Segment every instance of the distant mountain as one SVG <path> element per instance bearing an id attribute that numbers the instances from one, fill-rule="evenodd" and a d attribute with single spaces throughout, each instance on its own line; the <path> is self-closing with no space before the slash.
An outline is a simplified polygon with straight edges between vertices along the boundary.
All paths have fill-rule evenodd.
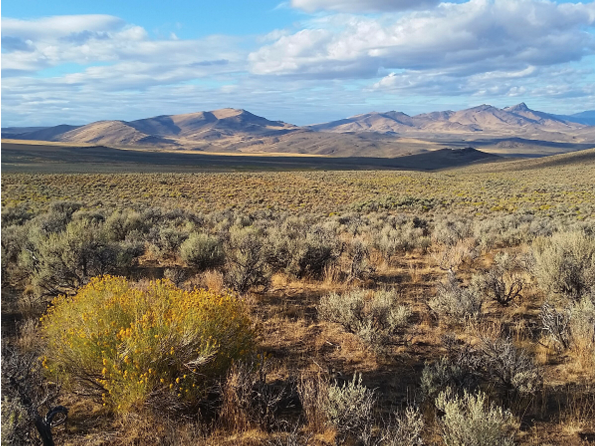
<path id="1" fill-rule="evenodd" d="M 278 121 L 270 121 L 252 114 L 244 110 L 222 109 L 213 111 L 179 115 L 161 116 L 129 122 L 123 121 L 101 121 L 78 127 L 64 125 L 20 133 L 14 129 L 2 131 L 3 137 L 18 137 L 22 139 L 124 146 L 185 146 L 192 143 L 229 138 L 277 136 L 300 128 Z"/>
<path id="2" fill-rule="evenodd" d="M 571 115 L 555 115 L 559 118 L 567 121 L 581 124 L 591 126 L 595 126 L 595 110 L 591 110 Z"/>
<path id="3" fill-rule="evenodd" d="M 584 124 L 569 121 L 556 116 L 529 109 L 526 104 L 522 103 L 514 106 L 501 109 L 488 105 L 483 105 L 455 112 L 451 111 L 427 113 L 410 117 L 403 113 L 393 111 L 381 113 L 374 112 L 337 121 L 310 126 L 313 130 L 342 133 L 347 132 L 367 132 L 396 133 L 402 135 L 418 135 L 426 133 L 441 134 L 476 134 L 480 132 L 492 135 L 509 135 L 524 136 L 528 134 L 538 135 L 542 133 L 557 133 L 566 134 L 582 129 Z"/>
<path id="4" fill-rule="evenodd" d="M 166 115 L 132 121 L 100 121 L 79 127 L 63 125 L 52 127 L 6 128 L 1 130 L 3 138 L 126 147 L 197 150 L 206 152 L 315 154 L 338 156 L 394 157 L 426 153 L 447 147 L 460 148 L 472 146 L 497 154 L 540 155 L 567 152 L 595 147 L 595 127 L 583 123 L 595 118 L 595 112 L 587 112 L 567 117 L 553 115 L 533 110 L 523 103 L 501 109 L 486 104 L 460 111 L 440 111 L 412 116 L 396 111 L 367 113 L 332 122 L 300 127 L 280 121 L 272 121 L 241 109 L 229 108 L 178 115 Z"/>
<path id="5" fill-rule="evenodd" d="M 24 137 L 26 137 L 22 139 L 35 140 L 51 141 L 56 137 L 71 130 L 78 128 L 78 126 L 64 125 L 60 125 L 52 127 L 22 127 L 2 128 L 1 133 L 3 138 L 10 138 L 17 139 Z"/>

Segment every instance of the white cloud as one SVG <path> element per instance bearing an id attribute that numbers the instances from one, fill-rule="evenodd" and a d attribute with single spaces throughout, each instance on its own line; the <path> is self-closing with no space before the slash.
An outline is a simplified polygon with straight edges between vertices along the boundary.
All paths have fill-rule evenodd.
<path id="1" fill-rule="evenodd" d="M 593 27 L 595 20 L 595 3 L 581 4 L 558 4 L 545 0 L 472 0 L 462 4 L 442 3 L 435 10 L 377 17 L 346 15 L 313 21 L 311 27 L 283 37 L 249 55 L 253 73 L 265 75 L 286 75 L 318 78 L 375 76 L 382 69 L 430 70 L 440 68 L 458 71 L 462 75 L 498 70 L 522 70 L 532 65 L 543 66 L 575 61 L 595 52 L 595 37 L 584 28 Z"/>
<path id="2" fill-rule="evenodd" d="M 184 78 L 189 79 L 203 75 L 205 71 L 221 71 L 223 64 L 208 64 L 214 60 L 225 60 L 230 61 L 244 59 L 244 55 L 235 49 L 235 38 L 223 36 L 212 36 L 197 40 L 178 40 L 172 32 L 171 39 L 157 40 L 151 39 L 143 27 L 127 24 L 117 17 L 99 15 L 89 16 L 63 16 L 29 21 L 10 19 L 2 19 L 2 36 L 4 53 L 2 63 L 3 75 L 30 73 L 67 63 L 86 65 L 113 63 L 113 68 L 93 67 L 76 74 L 77 82 L 87 76 L 98 80 L 96 73 L 100 72 L 109 77 L 117 71 L 121 76 L 151 75 L 158 72 L 169 71 L 179 74 L 185 70 Z M 127 67 L 138 71 L 125 72 Z M 230 70 L 226 66 L 224 71 Z"/>
<path id="3" fill-rule="evenodd" d="M 291 6 L 309 12 L 313 12 L 319 10 L 324 10 L 359 13 L 366 12 L 384 12 L 414 9 L 421 9 L 438 4 L 441 0 L 291 0 Z"/>
<path id="4" fill-rule="evenodd" d="M 267 117 L 302 124 L 325 121 L 372 110 L 395 109 L 423 112 L 459 104 L 500 101 L 512 96 L 535 105 L 531 98 L 541 98 L 551 111 L 564 112 L 595 108 L 594 56 L 595 46 L 592 29 L 595 18 L 595 3 L 558 5 L 544 0 L 474 0 L 459 4 L 442 4 L 433 10 L 382 14 L 371 16 L 335 13 L 315 15 L 303 22 L 259 36 L 239 37 L 216 35 L 198 39 L 174 39 L 175 28 L 149 34 L 145 29 L 108 15 L 52 17 L 36 20 L 2 19 L 2 110 L 5 125 L 34 125 L 87 122 L 102 119 L 132 119 L 155 115 L 230 107 L 245 108 Z M 261 46 L 248 55 L 250 45 Z M 566 100 L 578 96 L 580 101 Z"/>
<path id="5" fill-rule="evenodd" d="M 55 16 L 32 20 L 21 20 L 9 18 L 2 18 L 2 35 L 34 40 L 35 41 L 44 40 L 54 40 L 74 34 L 86 32 L 104 32 L 119 29 L 124 25 L 124 21 L 120 18 L 108 15 L 98 15 L 79 15 Z"/>

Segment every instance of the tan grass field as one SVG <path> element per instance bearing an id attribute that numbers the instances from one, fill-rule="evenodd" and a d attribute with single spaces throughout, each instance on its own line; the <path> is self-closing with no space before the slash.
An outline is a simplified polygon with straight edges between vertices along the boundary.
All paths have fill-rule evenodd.
<path id="1" fill-rule="evenodd" d="M 38 356 L 49 355 L 38 321 L 55 294 L 72 295 L 98 271 L 126 277 L 143 290 L 149 281 L 166 277 L 183 290 L 204 288 L 220 294 L 228 291 L 244 303 L 256 333 L 255 362 L 243 357 L 251 366 L 233 368 L 214 379 L 205 399 L 184 405 L 169 399 L 140 399 L 133 410 L 123 411 L 65 381 L 50 404 L 69 407 L 68 422 L 53 429 L 55 444 L 74 445 L 256 445 L 409 444 L 444 445 L 450 426 L 436 399 L 441 390 L 483 392 L 490 404 L 500 407 L 516 420 L 506 438 L 518 445 L 588 445 L 595 437 L 595 338 L 590 342 L 592 290 L 595 264 L 595 150 L 533 160 L 517 160 L 432 172 L 378 171 L 317 172 L 2 174 L 2 342 Z M 570 259 L 581 248 L 575 272 L 585 285 L 574 295 L 546 273 L 555 266 L 555 249 L 568 249 Z M 367 413 L 354 393 L 347 396 L 354 417 L 330 407 L 328 397 L 356 374 L 361 374 L 360 391 L 373 392 L 375 402 Z M 570 317 L 567 345 L 562 347 L 544 328 L 545 304 Z M 225 257 L 214 266 L 199 256 L 198 234 L 218 246 Z M 370 324 L 349 329 L 347 302 L 363 302 L 358 317 Z M 498 303 L 489 277 L 500 279 L 506 293 L 521 289 L 510 302 Z M 15 426 L 5 422 L 5 409 L 20 413 L 14 399 L 3 402 L 3 435 Z M 423 426 L 420 430 L 403 421 L 408 407 Z M 440 379 L 434 370 L 443 360 L 450 367 Z M 438 390 L 431 392 L 425 380 L 432 375 Z M 42 390 L 55 378 L 41 374 Z M 466 426 L 472 426 L 472 416 L 463 412 Z"/>

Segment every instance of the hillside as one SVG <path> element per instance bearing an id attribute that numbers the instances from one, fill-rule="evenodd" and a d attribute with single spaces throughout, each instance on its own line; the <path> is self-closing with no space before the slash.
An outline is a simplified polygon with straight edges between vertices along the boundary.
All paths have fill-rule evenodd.
<path id="1" fill-rule="evenodd" d="M 524 135 L 543 136 L 547 135 L 551 141 L 565 141 L 586 126 L 575 122 L 571 122 L 555 116 L 529 109 L 526 104 L 522 103 L 515 106 L 501 109 L 488 105 L 483 105 L 455 112 L 451 111 L 437 112 L 417 115 L 411 117 L 403 113 L 393 111 L 382 113 L 374 112 L 337 121 L 311 126 L 313 130 L 333 132 L 374 132 L 418 135 L 427 133 L 442 134 L 475 134 L 480 133 L 495 136 L 512 135 L 519 136 Z"/>
<path id="2" fill-rule="evenodd" d="M 522 104 L 501 109 L 486 104 L 461 111 L 439 111 L 412 116 L 396 111 L 367 113 L 332 122 L 302 127 L 261 117 L 244 110 L 230 108 L 177 115 L 165 115 L 132 121 L 99 121 L 78 127 L 65 125 L 45 128 L 2 128 L 2 137 L 13 139 L 103 145 L 111 147 L 130 147 L 164 149 L 179 149 L 223 153 L 266 153 L 369 157 L 392 157 L 414 155 L 447 147 L 460 148 L 472 146 L 487 152 L 503 155 L 523 155 L 538 156 L 569 152 L 595 147 L 595 128 L 569 119 L 533 110 Z"/>
<path id="3" fill-rule="evenodd" d="M 391 158 L 369 157 L 357 157 L 299 156 L 267 154 L 222 154 L 181 151 L 164 151 L 129 149 L 118 149 L 101 146 L 78 147 L 71 144 L 61 146 L 56 143 L 50 145 L 10 142 L 3 142 L 2 167 L 4 172 L 48 173 L 97 172 L 172 172 L 217 171 L 302 170 L 409 170 L 428 171 L 467 166 L 473 164 L 500 160 L 500 157 L 470 148 L 458 150 L 444 149 L 413 155 Z"/>

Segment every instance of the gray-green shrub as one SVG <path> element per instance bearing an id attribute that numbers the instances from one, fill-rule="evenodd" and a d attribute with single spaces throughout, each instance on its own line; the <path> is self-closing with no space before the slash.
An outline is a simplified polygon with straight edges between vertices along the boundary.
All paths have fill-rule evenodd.
<path id="1" fill-rule="evenodd" d="M 436 407 L 444 413 L 439 422 L 441 426 L 443 440 L 447 446 L 511 446 L 515 444 L 514 438 L 519 428 L 519 422 L 509 410 L 505 410 L 492 403 L 488 404 L 486 394 L 480 391 L 474 394 L 470 394 L 466 390 L 461 397 L 449 389 L 438 395 L 435 401 Z"/>
<path id="2" fill-rule="evenodd" d="M 251 226 L 243 228 L 232 228 L 230 232 L 230 238 L 227 252 L 228 266 L 225 278 L 230 287 L 239 292 L 243 293 L 254 287 L 261 287 L 265 288 L 269 286 L 271 275 L 270 268 L 266 261 L 265 250 L 265 242 L 263 232 Z"/>
<path id="3" fill-rule="evenodd" d="M 332 384 L 328 387 L 328 397 L 325 402 L 325 406 L 324 410 L 330 424 L 336 428 L 340 438 L 344 439 L 349 435 L 353 436 L 357 438 L 361 436 L 371 427 L 373 419 L 373 412 L 376 401 L 375 391 L 362 384 L 362 379 L 361 375 L 354 374 L 352 380 L 346 382 L 341 385 L 336 382 Z"/>
<path id="4" fill-rule="evenodd" d="M 500 337 L 483 337 L 477 348 L 477 356 L 480 362 L 479 363 L 485 374 L 494 382 L 498 383 L 503 386 L 506 390 L 513 391 L 519 394 L 532 394 L 536 392 L 541 388 L 542 380 L 542 370 L 529 355 L 526 351 L 516 347 L 509 337 L 498 336 Z"/>
<path id="5" fill-rule="evenodd" d="M 148 237 L 151 241 L 150 246 L 151 251 L 157 256 L 164 259 L 167 258 L 174 258 L 178 253 L 183 243 L 188 239 L 189 235 L 187 231 L 168 226 L 155 226 L 150 231 Z"/>
<path id="6" fill-rule="evenodd" d="M 222 243 L 217 237 L 206 234 L 201 234 L 193 233 L 180 245 L 180 256 L 188 265 L 196 268 L 201 271 L 218 268 L 224 265 L 225 261 L 225 254 Z"/>
<path id="7" fill-rule="evenodd" d="M 535 258 L 534 272 L 542 288 L 551 294 L 573 298 L 578 298 L 595 285 L 595 236 L 589 235 L 582 231 L 557 233 L 548 238 L 536 239 L 533 244 L 533 254 Z"/>
<path id="8" fill-rule="evenodd" d="M 382 432 L 378 444 L 382 446 L 422 446 L 424 443 L 422 438 L 422 434 L 424 429 L 424 421 L 423 416 L 418 408 L 414 407 L 407 407 L 405 410 L 397 414 L 395 418 Z"/>
<path id="9" fill-rule="evenodd" d="M 421 376 L 421 390 L 425 400 L 433 400 L 441 392 L 449 388 L 460 394 L 463 390 L 471 390 L 475 388 L 477 384 L 477 377 L 475 371 L 470 369 L 464 364 L 450 359 L 445 356 L 440 359 L 432 363 L 426 363 Z"/>
<path id="10" fill-rule="evenodd" d="M 557 309 L 551 304 L 547 302 L 542 306 L 541 313 L 542 326 L 546 335 L 560 351 L 573 350 L 589 363 L 595 365 L 595 288 L 577 301 L 571 302 L 561 309 Z"/>
<path id="11" fill-rule="evenodd" d="M 359 289 L 354 289 L 343 294 L 331 293 L 321 298 L 317 308 L 320 319 L 340 324 L 346 331 L 358 335 L 365 343 L 378 352 L 382 352 L 390 342 L 392 337 L 397 331 L 406 327 L 411 314 L 411 308 L 398 304 L 398 294 L 392 290 L 382 290 L 371 292 Z M 366 298 L 368 294 L 372 294 L 370 298 Z"/>
<path id="12" fill-rule="evenodd" d="M 42 294 L 54 295 L 75 289 L 86 283 L 92 277 L 115 272 L 119 268 L 130 266 L 143 251 L 142 245 L 134 244 L 109 242 L 105 236 L 101 226 L 84 220 L 70 222 L 63 232 L 46 235 L 40 230 L 31 232 L 29 240 L 31 249 L 22 250 L 19 260 L 19 266 L 30 273 L 32 284 L 40 289 Z"/>
<path id="13" fill-rule="evenodd" d="M 440 318 L 444 318 L 450 322 L 455 323 L 461 323 L 470 318 L 475 318 L 480 317 L 484 300 L 483 296 L 477 289 L 471 288 L 465 288 L 460 285 L 453 273 L 449 272 L 447 279 L 437 285 L 437 291 L 435 296 L 428 300 L 428 304 L 431 310 L 437 314 Z"/>

